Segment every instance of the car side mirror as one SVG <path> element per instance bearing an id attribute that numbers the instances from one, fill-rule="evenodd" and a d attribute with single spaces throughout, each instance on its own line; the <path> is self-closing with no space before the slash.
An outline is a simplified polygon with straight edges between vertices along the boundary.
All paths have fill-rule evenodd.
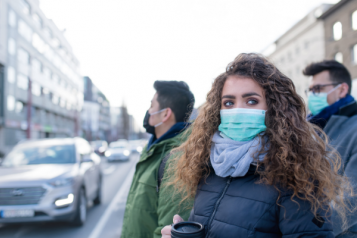
<path id="1" fill-rule="evenodd" d="M 81 155 L 81 163 L 89 162 L 93 162 L 93 161 L 90 156 L 91 155 Z"/>

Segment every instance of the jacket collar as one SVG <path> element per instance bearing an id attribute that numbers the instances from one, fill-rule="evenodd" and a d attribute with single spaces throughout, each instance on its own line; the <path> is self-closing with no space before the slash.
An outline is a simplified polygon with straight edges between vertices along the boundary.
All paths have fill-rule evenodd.
<path id="1" fill-rule="evenodd" d="M 166 132 L 166 133 L 159 138 L 157 139 L 155 135 L 154 136 L 153 134 L 148 143 L 147 150 L 149 150 L 152 146 L 161 142 L 168 139 L 172 138 L 176 136 L 182 132 L 189 127 L 190 123 L 184 122 L 179 122 L 175 124 Z"/>
<path id="2" fill-rule="evenodd" d="M 346 105 L 341 107 L 339 110 L 338 115 L 343 116 L 351 117 L 355 115 L 357 115 L 357 102 L 355 101 L 352 102 Z"/>

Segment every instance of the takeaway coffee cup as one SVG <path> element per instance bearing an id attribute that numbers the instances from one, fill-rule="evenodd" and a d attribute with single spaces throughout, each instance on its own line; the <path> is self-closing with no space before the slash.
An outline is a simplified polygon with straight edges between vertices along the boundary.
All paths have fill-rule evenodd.
<path id="1" fill-rule="evenodd" d="M 174 238 L 204 238 L 205 236 L 205 231 L 203 225 L 199 223 L 195 222 L 181 222 L 173 225 L 171 231 L 171 237 Z"/>

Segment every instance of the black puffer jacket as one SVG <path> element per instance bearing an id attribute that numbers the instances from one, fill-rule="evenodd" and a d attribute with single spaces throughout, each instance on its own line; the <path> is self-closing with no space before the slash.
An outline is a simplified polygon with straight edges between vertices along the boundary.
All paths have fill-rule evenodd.
<path id="1" fill-rule="evenodd" d="M 244 177 L 232 178 L 223 178 L 219 177 L 212 172 L 205 182 L 202 180 L 199 185 L 195 199 L 194 206 L 190 216 L 189 221 L 195 221 L 204 225 L 206 229 L 206 238 L 269 238 L 300 238 L 304 237 L 315 238 L 333 238 L 332 226 L 323 212 L 319 212 L 320 219 L 316 219 L 311 212 L 309 203 L 295 198 L 298 204 L 291 201 L 291 194 L 284 193 L 279 200 L 280 207 L 276 202 L 278 197 L 278 193 L 274 187 L 261 184 L 257 184 L 259 177 L 255 172 L 256 167 L 251 166 L 248 172 Z"/>

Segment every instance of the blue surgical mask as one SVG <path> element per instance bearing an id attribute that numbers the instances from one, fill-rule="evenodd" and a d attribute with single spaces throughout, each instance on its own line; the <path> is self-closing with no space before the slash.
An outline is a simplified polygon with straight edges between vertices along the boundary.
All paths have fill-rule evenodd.
<path id="1" fill-rule="evenodd" d="M 327 98 L 330 93 L 337 89 L 340 85 L 337 86 L 328 92 L 326 93 L 322 93 L 314 94 L 311 92 L 309 93 L 308 100 L 308 107 L 311 112 L 314 116 L 318 114 L 325 108 L 329 106 L 328 101 L 327 103 Z"/>
<path id="2" fill-rule="evenodd" d="M 218 130 L 226 136 L 231 139 L 237 141 L 248 141 L 254 139 L 257 135 L 266 130 L 265 119 L 265 110 L 251 109 L 237 108 L 232 109 L 223 109 L 220 111 L 221 123 L 219 126 Z"/>

